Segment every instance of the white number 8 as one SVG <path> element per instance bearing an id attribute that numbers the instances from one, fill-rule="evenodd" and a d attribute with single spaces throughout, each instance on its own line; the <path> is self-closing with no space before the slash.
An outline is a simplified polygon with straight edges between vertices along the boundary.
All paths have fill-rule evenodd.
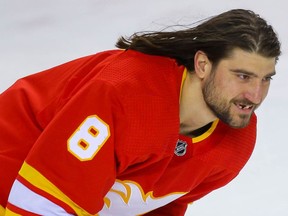
<path id="1" fill-rule="evenodd" d="M 105 143 L 109 137 L 110 133 L 109 126 L 97 116 L 93 115 L 86 118 L 68 140 L 67 142 L 68 146 L 68 151 L 80 160 L 85 161 L 92 160 L 97 153 Z"/>

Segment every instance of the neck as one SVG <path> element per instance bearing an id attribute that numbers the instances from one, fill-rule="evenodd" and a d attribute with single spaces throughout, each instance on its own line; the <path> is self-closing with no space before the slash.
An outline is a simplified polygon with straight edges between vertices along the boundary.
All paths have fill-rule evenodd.
<path id="1" fill-rule="evenodd" d="M 216 120 L 216 116 L 207 105 L 204 99 L 202 91 L 202 84 L 201 80 L 195 73 L 191 73 L 187 72 L 187 76 L 183 84 L 180 102 L 180 134 L 189 134 L 194 131 L 210 123 L 211 122 Z"/>

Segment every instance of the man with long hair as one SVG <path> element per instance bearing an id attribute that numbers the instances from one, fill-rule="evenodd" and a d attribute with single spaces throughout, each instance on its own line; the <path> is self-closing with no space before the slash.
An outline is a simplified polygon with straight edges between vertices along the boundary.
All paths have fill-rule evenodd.
<path id="1" fill-rule="evenodd" d="M 275 66 L 280 55 L 280 43 L 274 30 L 263 18 L 249 10 L 234 9 L 215 16 L 194 27 L 174 31 L 144 32 L 136 33 L 129 37 L 121 37 L 116 44 L 119 49 L 111 50 L 80 58 L 45 71 L 22 78 L 0 95 L 0 199 L 1 215 L 166 215 L 184 215 L 188 204 L 194 202 L 212 191 L 225 185 L 237 176 L 252 154 L 256 139 L 256 118 L 255 111 L 266 97 L 272 77 L 275 73 Z"/>

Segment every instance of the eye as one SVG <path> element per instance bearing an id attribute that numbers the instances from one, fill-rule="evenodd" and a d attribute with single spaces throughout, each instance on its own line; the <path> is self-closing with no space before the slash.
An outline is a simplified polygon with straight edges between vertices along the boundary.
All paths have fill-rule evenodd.
<path id="1" fill-rule="evenodd" d="M 250 76 L 246 74 L 238 74 L 237 76 L 242 80 L 249 80 L 250 78 Z"/>
<path id="2" fill-rule="evenodd" d="M 271 82 L 269 81 L 273 80 L 272 76 L 267 76 L 269 77 L 264 77 L 263 80 L 265 82 Z"/>

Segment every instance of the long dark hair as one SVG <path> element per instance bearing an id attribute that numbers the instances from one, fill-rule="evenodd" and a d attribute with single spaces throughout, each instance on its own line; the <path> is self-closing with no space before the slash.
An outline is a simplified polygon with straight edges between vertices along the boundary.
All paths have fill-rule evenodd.
<path id="1" fill-rule="evenodd" d="M 136 50 L 147 54 L 165 56 L 175 59 L 180 65 L 184 65 L 188 70 L 193 71 L 194 69 L 194 55 L 199 50 L 205 52 L 209 59 L 215 65 L 222 59 L 229 56 L 232 50 L 237 47 L 249 52 L 255 52 L 265 57 L 275 57 L 277 60 L 281 53 L 280 48 L 280 43 L 276 34 L 271 25 L 268 25 L 266 21 L 253 11 L 241 9 L 234 9 L 213 17 L 194 27 L 176 31 L 139 32 L 129 37 L 120 37 L 116 44 L 117 48 Z"/>

